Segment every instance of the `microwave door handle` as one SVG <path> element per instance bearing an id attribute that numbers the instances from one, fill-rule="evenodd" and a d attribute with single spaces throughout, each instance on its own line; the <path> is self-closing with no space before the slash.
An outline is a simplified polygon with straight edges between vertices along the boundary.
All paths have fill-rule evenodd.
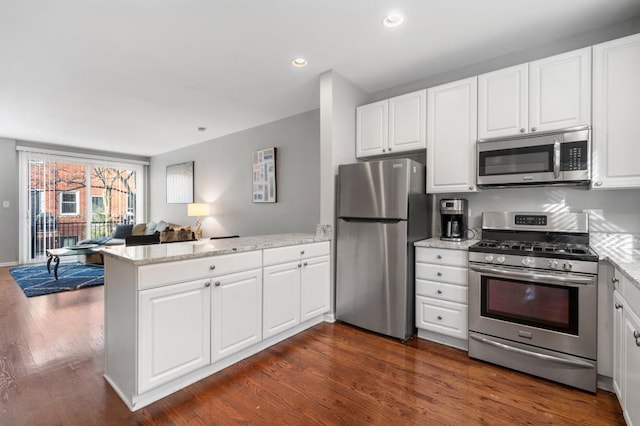
<path id="1" fill-rule="evenodd" d="M 556 139 L 554 143 L 554 178 L 557 179 L 560 177 L 560 157 L 561 153 L 560 148 L 560 142 Z"/>

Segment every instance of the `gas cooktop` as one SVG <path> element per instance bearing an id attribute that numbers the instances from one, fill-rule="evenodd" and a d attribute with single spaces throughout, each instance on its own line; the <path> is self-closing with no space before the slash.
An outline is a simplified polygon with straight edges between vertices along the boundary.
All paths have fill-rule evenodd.
<path id="1" fill-rule="evenodd" d="M 589 261 L 598 261 L 598 254 L 588 246 L 583 244 L 559 243 L 552 243 L 532 241 L 527 241 L 505 240 L 506 241 L 484 239 L 469 248 L 469 251 L 502 254 L 538 257 L 543 257 L 563 259 L 571 259 Z"/>

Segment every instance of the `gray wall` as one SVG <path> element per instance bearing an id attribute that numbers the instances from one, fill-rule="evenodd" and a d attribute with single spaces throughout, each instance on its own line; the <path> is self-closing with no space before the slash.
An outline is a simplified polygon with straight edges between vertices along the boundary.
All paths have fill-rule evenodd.
<path id="1" fill-rule="evenodd" d="M 194 160 L 195 164 L 194 191 L 194 201 L 210 203 L 211 215 L 203 220 L 203 236 L 239 235 L 243 236 L 292 232 L 314 232 L 320 217 L 320 140 L 320 115 L 318 109 L 233 134 L 160 155 L 151 158 L 150 173 L 150 219 L 154 221 L 163 220 L 179 224 L 194 225 L 196 220 L 187 216 L 187 204 L 166 204 L 166 165 Z M 277 147 L 277 203 L 252 203 L 252 152 L 269 147 Z"/>
<path id="2" fill-rule="evenodd" d="M 18 198 L 18 155 L 15 148 L 15 141 L 10 139 L 0 138 L 0 225 L 3 230 L 3 241 L 0 245 L 0 266 L 17 262 L 18 256 L 18 243 L 19 239 L 18 228 L 18 209 L 19 205 Z M 9 201 L 9 208 L 4 208 L 2 202 Z"/>

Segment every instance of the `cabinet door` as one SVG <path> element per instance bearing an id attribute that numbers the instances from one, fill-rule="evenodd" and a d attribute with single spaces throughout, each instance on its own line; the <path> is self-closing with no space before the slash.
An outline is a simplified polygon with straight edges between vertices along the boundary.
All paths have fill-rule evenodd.
<path id="1" fill-rule="evenodd" d="M 301 261 L 297 261 L 263 268 L 263 339 L 268 338 L 297 325 L 300 323 L 300 289 Z"/>
<path id="2" fill-rule="evenodd" d="M 464 192 L 475 191 L 476 170 L 475 147 L 477 136 L 477 78 L 475 77 L 428 89 L 427 94 L 428 103 L 427 112 L 427 193 L 437 193 Z"/>
<path id="3" fill-rule="evenodd" d="M 628 425 L 640 425 L 640 404 L 638 403 L 640 392 L 640 321 L 630 309 L 630 305 L 625 306 L 626 311 L 624 315 L 623 348 L 624 365 L 622 373 L 623 379 L 623 400 L 622 405 L 625 418 Z"/>
<path id="4" fill-rule="evenodd" d="M 515 66 L 478 76 L 478 138 L 482 139 L 512 135 L 526 132 L 528 127 L 528 63 Z"/>
<path id="5" fill-rule="evenodd" d="M 578 50 L 547 58 L 530 63 L 529 72 L 529 132 L 563 129 L 578 126 L 589 125 L 591 121 L 591 47 Z"/>
<path id="6" fill-rule="evenodd" d="M 388 146 L 388 100 L 378 102 L 361 106 L 356 109 L 357 116 L 356 129 L 356 157 L 366 157 L 385 153 Z"/>
<path id="7" fill-rule="evenodd" d="M 613 388 L 620 402 L 622 402 L 622 383 L 623 359 L 623 346 L 624 306 L 622 298 L 618 291 L 614 291 L 613 294 L 613 374 Z"/>
<path id="8" fill-rule="evenodd" d="M 330 307 L 330 256 L 325 256 L 308 259 L 303 261 L 301 280 L 301 313 L 302 321 L 308 320 L 329 311 Z"/>
<path id="9" fill-rule="evenodd" d="M 407 151 L 417 150 L 426 148 L 425 130 L 426 116 L 426 89 L 389 99 L 389 141 L 388 152 Z"/>
<path id="10" fill-rule="evenodd" d="M 640 144 L 637 137 L 637 122 L 640 115 L 640 72 L 640 34 L 631 36 L 596 45 L 593 49 L 593 124 L 592 139 L 593 161 L 592 182 L 593 188 L 640 188 Z"/>
<path id="11" fill-rule="evenodd" d="M 139 292 L 139 314 L 138 379 L 137 394 L 161 385 L 210 363 L 210 280 L 197 280 L 152 289 Z"/>
<path id="12" fill-rule="evenodd" d="M 262 340 L 262 270 L 258 269 L 214 278 L 214 284 L 212 294 L 212 335 L 213 359 L 216 361 L 248 347 Z"/>

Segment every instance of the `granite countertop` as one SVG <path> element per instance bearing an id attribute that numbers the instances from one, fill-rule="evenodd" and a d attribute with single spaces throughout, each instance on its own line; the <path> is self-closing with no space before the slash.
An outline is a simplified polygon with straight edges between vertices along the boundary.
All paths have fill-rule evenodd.
<path id="1" fill-rule="evenodd" d="M 640 235 L 635 234 L 591 232 L 590 237 L 590 246 L 596 251 L 601 261 L 607 261 L 622 272 L 636 287 L 640 288 Z"/>
<path id="2" fill-rule="evenodd" d="M 143 265 L 191 259 L 271 248 L 325 241 L 330 241 L 329 237 L 320 237 L 313 234 L 297 233 L 288 233 L 286 234 L 278 234 L 210 240 L 205 240 L 136 246 L 129 247 L 123 246 L 115 246 L 104 249 L 102 253 L 106 256 L 112 257 L 127 261 L 139 266 Z"/>
<path id="3" fill-rule="evenodd" d="M 440 240 L 439 238 L 428 238 L 430 239 L 421 240 L 414 243 L 414 246 L 418 247 L 437 248 L 445 249 L 466 250 L 471 246 L 478 242 L 480 240 L 475 239 L 458 242 Z"/>

